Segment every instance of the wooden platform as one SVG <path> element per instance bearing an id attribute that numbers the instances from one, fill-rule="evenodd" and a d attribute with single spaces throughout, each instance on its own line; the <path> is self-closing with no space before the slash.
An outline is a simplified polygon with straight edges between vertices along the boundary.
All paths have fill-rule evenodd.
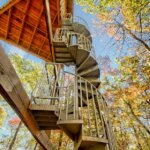
<path id="1" fill-rule="evenodd" d="M 76 136 L 77 137 L 81 130 L 83 122 L 82 120 L 63 120 L 65 121 L 61 120 L 57 122 L 57 124 L 69 137 L 73 140 L 75 140 Z"/>
<path id="2" fill-rule="evenodd" d="M 30 104 L 29 109 L 31 112 L 40 130 L 58 130 L 59 128 L 59 126 L 57 124 L 58 117 L 55 112 L 56 109 L 54 105 L 38 104 Z"/>
<path id="3" fill-rule="evenodd" d="M 81 139 L 80 139 L 78 144 L 76 148 L 74 149 L 77 150 L 106 150 L 106 145 L 108 142 L 108 140 L 103 138 L 92 137 L 88 136 L 82 136 Z"/>

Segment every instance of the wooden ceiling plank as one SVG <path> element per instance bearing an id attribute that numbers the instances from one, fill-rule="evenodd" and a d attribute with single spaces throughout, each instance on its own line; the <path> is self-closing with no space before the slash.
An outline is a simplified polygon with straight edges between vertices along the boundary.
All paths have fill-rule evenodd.
<path id="1" fill-rule="evenodd" d="M 53 61 L 55 62 L 54 50 L 53 43 L 53 36 L 52 27 L 51 16 L 50 5 L 49 0 L 45 0 L 44 2 L 46 10 L 46 19 L 48 32 L 49 40 L 50 50 L 52 57 Z"/>
<path id="2" fill-rule="evenodd" d="M 12 7 L 9 9 L 8 20 L 7 25 L 7 29 L 5 39 L 7 39 L 9 31 L 10 25 L 10 21 L 11 17 Z"/>
<path id="3" fill-rule="evenodd" d="M 54 18 L 52 22 L 52 26 L 54 24 L 56 19 L 58 15 L 58 13 L 57 13 Z"/>
<path id="4" fill-rule="evenodd" d="M 34 14 L 25 14 L 28 16 L 36 20 L 38 20 L 38 17 Z M 15 8 L 24 13 L 24 11 L 21 7 L 17 6 L 14 6 Z M 56 12 L 57 11 L 52 11 L 51 14 L 53 16 L 55 16 Z M 39 21 L 46 22 L 44 21 L 46 20 L 42 19 Z"/>
<path id="5" fill-rule="evenodd" d="M 40 51 L 42 50 L 47 38 L 46 37 L 43 41 L 41 46 L 37 54 L 39 55 Z"/>
<path id="6" fill-rule="evenodd" d="M 42 8 L 40 12 L 39 18 L 35 27 L 32 35 L 30 45 L 29 43 L 28 49 L 30 49 L 32 42 L 34 38 L 34 36 L 37 30 L 40 20 L 41 17 L 44 9 L 43 5 Z"/>
<path id="7" fill-rule="evenodd" d="M 20 33 L 18 37 L 17 43 L 18 45 L 22 32 L 25 21 L 27 11 L 29 7 L 30 1 L 32 0 L 28 0 L 26 5 L 25 12 L 22 22 Z"/>
<path id="8" fill-rule="evenodd" d="M 9 9 L 19 2 L 21 1 L 19 0 L 14 0 L 9 3 L 5 5 L 7 6 L 4 6 L 4 7 L 0 9 L 0 16 L 2 14 Z"/>
<path id="9" fill-rule="evenodd" d="M 47 32 L 44 32 L 46 31 L 39 29 L 41 28 L 37 28 L 37 30 L 43 33 L 43 35 L 44 33 L 46 37 L 47 36 Z M 34 25 L 26 21 L 25 23 L 31 26 L 32 27 L 36 27 Z M 15 18 L 20 19 L 16 14 L 12 14 L 12 16 L 17 17 Z M 19 26 L 18 27 L 21 29 Z"/>
<path id="10" fill-rule="evenodd" d="M 58 25 L 60 25 L 60 0 L 57 0 L 57 10 L 58 18 L 57 16 L 58 21 Z"/>

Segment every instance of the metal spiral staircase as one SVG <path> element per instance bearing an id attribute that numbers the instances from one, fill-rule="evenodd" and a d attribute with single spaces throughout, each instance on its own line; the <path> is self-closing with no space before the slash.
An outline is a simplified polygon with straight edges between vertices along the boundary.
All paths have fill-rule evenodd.
<path id="1" fill-rule="evenodd" d="M 74 150 L 116 150 L 115 138 L 114 138 L 110 120 L 109 118 L 107 105 L 104 99 L 98 90 L 100 83 L 99 76 L 100 78 L 100 72 L 98 64 L 92 46 L 92 39 L 90 33 L 86 24 L 81 18 L 72 18 L 72 14 L 68 14 L 65 16 L 63 16 L 62 23 L 62 28 L 58 28 L 56 31 L 53 42 L 55 54 L 55 63 L 46 63 L 40 78 L 39 79 L 36 87 L 32 94 L 32 101 L 29 108 L 33 116 L 36 121 L 38 127 L 42 130 L 63 130 L 74 143 Z M 72 70 L 72 72 L 68 72 L 68 70 Z"/>

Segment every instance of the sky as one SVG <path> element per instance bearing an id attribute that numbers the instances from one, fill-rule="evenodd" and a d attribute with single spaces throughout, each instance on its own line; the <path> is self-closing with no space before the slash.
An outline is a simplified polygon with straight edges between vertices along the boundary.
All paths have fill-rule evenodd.
<path id="1" fill-rule="evenodd" d="M 0 0 L 0 8 L 4 6 L 9 0 Z"/>

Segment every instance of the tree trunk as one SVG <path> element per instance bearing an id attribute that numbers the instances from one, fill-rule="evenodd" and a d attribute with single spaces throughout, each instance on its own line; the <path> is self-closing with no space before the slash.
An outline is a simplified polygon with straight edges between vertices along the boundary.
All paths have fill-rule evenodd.
<path id="1" fill-rule="evenodd" d="M 133 38 L 137 41 L 141 43 L 149 52 L 150 50 L 150 49 L 149 45 L 139 38 L 133 33 L 130 31 L 132 30 L 130 30 L 124 26 L 121 27 L 126 30 L 132 38 Z"/>
<path id="2" fill-rule="evenodd" d="M 34 147 L 34 150 L 36 150 L 38 144 L 37 141 Z"/>
<path id="3" fill-rule="evenodd" d="M 17 128 L 14 136 L 9 146 L 8 150 L 12 150 L 12 148 L 14 144 L 17 137 L 17 135 L 21 127 L 22 123 L 23 122 L 20 122 Z"/>
<path id="4" fill-rule="evenodd" d="M 125 104 L 126 103 L 130 110 L 133 116 L 138 123 L 146 130 L 149 135 L 150 135 L 150 131 L 142 122 L 135 114 L 132 107 L 130 103 L 124 100 Z"/>
<path id="5" fill-rule="evenodd" d="M 145 138 L 145 133 L 143 133 L 143 129 L 139 128 L 141 134 L 145 144 L 146 144 L 149 149 L 150 149 L 150 142 L 147 140 L 150 138 L 146 137 Z"/>
<path id="6" fill-rule="evenodd" d="M 63 131 L 62 132 L 61 130 L 60 135 L 59 141 L 58 150 L 61 150 L 62 141 L 63 135 Z"/>
<path id="7" fill-rule="evenodd" d="M 137 141 L 138 146 L 140 150 L 143 150 L 142 145 L 141 146 L 140 142 L 136 128 L 133 126 L 133 132 L 134 130 L 135 137 Z"/>

